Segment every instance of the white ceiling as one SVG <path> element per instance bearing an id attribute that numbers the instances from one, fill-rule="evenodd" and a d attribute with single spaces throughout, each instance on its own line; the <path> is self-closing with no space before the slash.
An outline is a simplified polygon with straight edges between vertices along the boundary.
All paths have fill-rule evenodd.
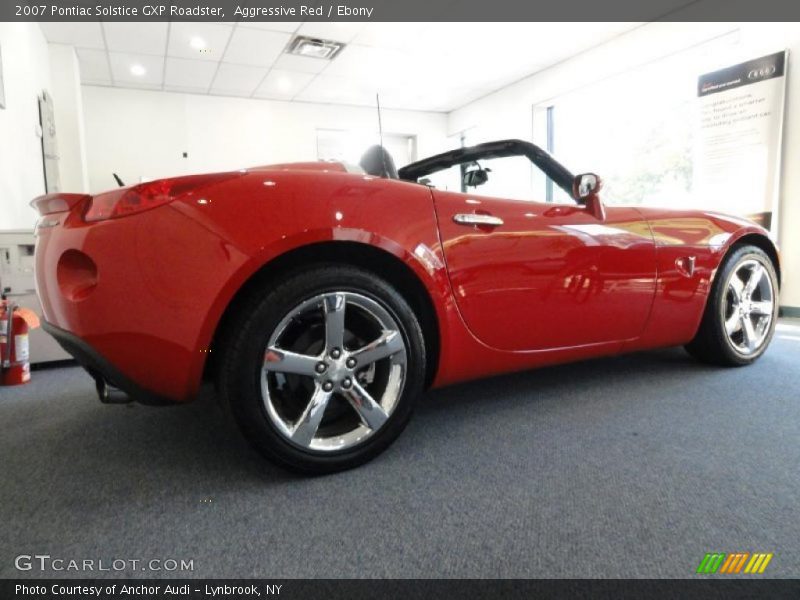
<path id="1" fill-rule="evenodd" d="M 41 27 L 49 42 L 73 45 L 77 48 L 83 84 L 338 104 L 373 105 L 378 91 L 384 107 L 447 112 L 636 27 L 639 23 L 254 23 L 42 23 Z M 344 42 L 348 45 L 331 61 L 288 55 L 284 51 L 295 33 Z M 198 36 L 207 44 L 204 51 L 193 49 L 189 41 Z M 144 66 L 144 74 L 131 74 L 132 65 Z"/>

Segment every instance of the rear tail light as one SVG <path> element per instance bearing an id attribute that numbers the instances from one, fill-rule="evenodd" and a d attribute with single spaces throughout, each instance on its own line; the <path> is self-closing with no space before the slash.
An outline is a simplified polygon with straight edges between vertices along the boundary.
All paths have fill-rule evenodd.
<path id="1" fill-rule="evenodd" d="M 38 211 L 41 216 L 71 211 L 78 204 L 90 198 L 90 196 L 83 194 L 72 194 L 52 193 L 35 198 L 30 204 L 31 207 Z"/>
<path id="2" fill-rule="evenodd" d="M 120 217 L 145 211 L 168 203 L 174 199 L 171 192 L 170 180 L 159 180 L 151 183 L 140 184 L 130 188 L 125 188 L 104 193 L 94 196 L 88 209 L 84 215 L 84 220 L 88 222 L 98 221 Z"/>
<path id="3" fill-rule="evenodd" d="M 84 216 L 85 221 L 92 222 L 122 217 L 142 212 L 170 203 L 182 195 L 191 192 L 198 187 L 218 183 L 225 180 L 240 176 L 240 172 L 189 176 L 159 180 L 108 192 L 94 196 Z"/>

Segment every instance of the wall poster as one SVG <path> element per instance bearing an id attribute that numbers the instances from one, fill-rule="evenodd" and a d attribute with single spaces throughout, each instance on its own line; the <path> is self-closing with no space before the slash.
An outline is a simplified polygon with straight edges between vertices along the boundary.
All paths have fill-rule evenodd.
<path id="1" fill-rule="evenodd" d="M 699 120 L 696 147 L 695 193 L 701 204 L 751 219 L 768 229 L 773 238 L 777 236 L 778 201 L 780 174 L 782 129 L 783 125 L 787 52 L 783 51 L 699 76 L 698 84 Z"/>

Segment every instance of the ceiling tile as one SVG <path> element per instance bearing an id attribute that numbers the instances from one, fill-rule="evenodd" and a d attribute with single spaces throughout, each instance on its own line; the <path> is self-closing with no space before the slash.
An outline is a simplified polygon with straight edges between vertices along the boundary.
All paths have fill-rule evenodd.
<path id="1" fill-rule="evenodd" d="M 104 50 L 88 49 L 80 48 L 76 50 L 79 62 L 80 76 L 82 83 L 97 84 L 111 84 L 111 76 L 109 66 L 108 56 Z"/>
<path id="2" fill-rule="evenodd" d="M 290 38 L 290 34 L 256 29 L 236 27 L 223 60 L 229 63 L 256 66 L 271 66 L 286 46 Z"/>
<path id="3" fill-rule="evenodd" d="M 380 92 L 382 104 L 388 108 L 449 111 L 637 27 L 640 23 L 443 23 L 429 24 L 409 23 L 261 22 L 215 23 L 167 23 L 41 23 L 41 28 L 49 42 L 77 45 L 83 82 L 126 87 L 166 87 L 172 90 L 344 104 L 374 106 L 376 92 Z M 294 32 L 346 42 L 347 46 L 332 62 L 283 53 Z M 202 54 L 189 44 L 193 35 L 204 39 L 210 52 Z M 147 70 L 143 76 L 131 75 L 130 66 L 137 62 Z M 110 75 L 104 53 L 104 31 L 112 65 Z M 164 63 L 164 54 L 170 57 L 169 65 Z"/>
<path id="4" fill-rule="evenodd" d="M 199 60 L 193 60 L 169 57 L 166 61 L 164 81 L 165 88 L 179 87 L 183 91 L 190 89 L 194 91 L 206 92 L 210 86 L 218 65 L 214 62 Z"/>
<path id="5" fill-rule="evenodd" d="M 304 101 L 336 104 L 375 105 L 375 94 L 380 91 L 376 86 L 366 81 L 328 75 L 324 73 L 316 76 L 306 88 L 295 97 L 295 99 Z"/>
<path id="6" fill-rule="evenodd" d="M 157 91 L 162 91 L 162 87 L 161 84 L 148 83 L 136 82 L 138 83 L 130 82 L 116 82 L 115 87 L 134 89 L 152 90 Z"/>
<path id="7" fill-rule="evenodd" d="M 163 56 L 166 48 L 168 24 L 163 22 L 130 22 L 104 22 L 103 26 L 109 51 L 118 52 L 158 55 Z"/>
<path id="8" fill-rule="evenodd" d="M 365 23 L 353 22 L 306 22 L 299 28 L 298 33 L 306 36 L 315 37 L 347 43 L 351 42 L 356 35 L 365 27 Z"/>
<path id="9" fill-rule="evenodd" d="M 324 70 L 330 64 L 329 60 L 313 58 L 284 53 L 282 53 L 273 66 L 276 68 L 293 71 L 297 71 L 309 73 L 318 73 Z"/>
<path id="10" fill-rule="evenodd" d="M 45 37 L 49 42 L 66 44 L 81 47 L 88 48 L 105 49 L 100 23 L 80 22 L 41 22 L 39 25 Z"/>
<path id="11" fill-rule="evenodd" d="M 210 91 L 213 93 L 241 95 L 250 96 L 261 82 L 268 71 L 267 67 L 254 67 L 221 63 Z"/>
<path id="12" fill-rule="evenodd" d="M 141 86 L 161 85 L 163 76 L 164 62 L 163 57 L 148 55 L 110 52 L 109 56 L 111 64 L 112 72 L 115 83 L 124 83 L 129 86 L 143 85 Z M 145 69 L 145 73 L 139 76 L 132 74 L 130 68 L 135 65 L 140 65 Z"/>
<path id="13" fill-rule="evenodd" d="M 242 21 L 238 23 L 240 27 L 290 33 L 294 33 L 302 24 L 302 22 L 283 22 L 271 21 L 267 22 L 255 21 Z"/>
<path id="14" fill-rule="evenodd" d="M 420 72 L 429 71 L 415 54 L 394 49 L 376 48 L 352 44 L 347 47 L 333 59 L 324 74 L 328 75 L 367 80 L 378 83 L 391 83 L 401 81 L 415 77 Z"/>
<path id="15" fill-rule="evenodd" d="M 168 49 L 168 56 L 196 60 L 219 61 L 223 55 L 233 30 L 232 25 L 209 23 L 183 22 L 173 22 L 170 27 Z M 196 48 L 192 46 L 193 40 L 202 41 L 203 47 Z"/>
<path id="16" fill-rule="evenodd" d="M 420 40 L 426 38 L 431 25 L 426 23 L 380 22 L 374 22 L 365 24 L 352 41 L 352 43 L 363 45 L 388 48 L 403 49 L 419 44 Z"/>
<path id="17" fill-rule="evenodd" d="M 266 98 L 287 100 L 291 99 L 305 88 L 308 83 L 313 79 L 314 75 L 307 73 L 296 72 L 274 69 L 269 72 L 266 78 L 256 91 L 255 96 L 261 98 Z"/>

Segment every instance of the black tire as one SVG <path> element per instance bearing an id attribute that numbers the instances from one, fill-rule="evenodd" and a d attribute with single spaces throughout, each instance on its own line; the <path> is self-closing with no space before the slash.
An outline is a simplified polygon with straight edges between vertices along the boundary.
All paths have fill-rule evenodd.
<path id="1" fill-rule="evenodd" d="M 220 341 L 222 358 L 217 375 L 217 388 L 244 435 L 255 448 L 271 461 L 287 469 L 306 474 L 324 474 L 352 468 L 367 462 L 385 450 L 401 433 L 409 421 L 418 396 L 422 393 L 425 379 L 426 352 L 423 334 L 417 317 L 401 294 L 390 284 L 374 273 L 353 266 L 334 264 L 316 264 L 281 280 L 271 282 L 253 294 L 239 308 L 236 316 L 229 324 L 227 335 Z M 399 326 L 405 344 L 406 360 L 405 380 L 399 398 L 385 423 L 365 440 L 345 450 L 323 451 L 299 447 L 291 442 L 278 429 L 268 415 L 261 389 L 261 371 L 268 340 L 287 314 L 308 299 L 328 292 L 352 292 L 371 299 L 389 312 Z"/>
<path id="2" fill-rule="evenodd" d="M 734 248 L 724 259 L 717 272 L 697 334 L 691 342 L 685 346 L 690 355 L 703 362 L 720 366 L 743 366 L 751 364 L 764 353 L 773 336 L 778 314 L 778 278 L 773 264 L 769 256 L 761 249 L 752 245 L 742 245 Z M 757 261 L 764 269 L 764 274 L 771 282 L 773 309 L 766 335 L 758 347 L 750 353 L 743 352 L 730 338 L 725 329 L 725 314 L 731 310 L 728 287 L 734 273 L 746 263 L 753 260 Z"/>

